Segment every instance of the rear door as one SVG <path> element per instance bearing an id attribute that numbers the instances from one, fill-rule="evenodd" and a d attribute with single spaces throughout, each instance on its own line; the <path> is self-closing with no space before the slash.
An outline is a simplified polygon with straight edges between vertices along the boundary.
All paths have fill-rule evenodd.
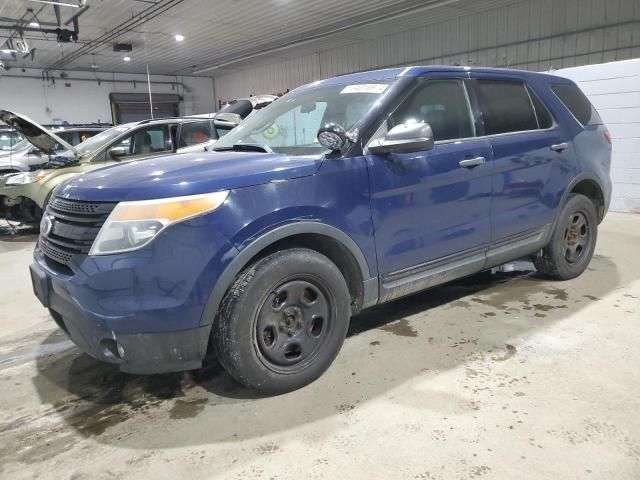
<path id="1" fill-rule="evenodd" d="M 570 136 L 554 119 L 534 89 L 522 79 L 517 79 L 491 74 L 473 73 L 476 97 L 481 115 L 481 127 L 492 148 L 494 161 L 492 212 L 492 244 L 531 237 L 549 228 L 553 221 L 559 198 L 568 183 L 575 175 L 575 155 Z"/>
<path id="2" fill-rule="evenodd" d="M 385 155 L 368 154 L 370 174 L 372 213 L 378 257 L 379 270 L 383 278 L 383 300 L 423 288 L 455 271 L 460 275 L 460 269 L 479 270 L 484 264 L 484 254 L 490 239 L 490 217 L 492 157 L 490 143 L 485 139 L 475 138 L 475 125 L 465 85 L 465 74 L 447 74 L 447 77 L 431 76 L 423 81 L 391 115 L 385 125 L 387 130 L 401 123 L 426 122 L 433 128 L 435 144 L 433 150 L 411 153 L 393 153 Z M 411 286 L 395 288 L 406 282 Z"/>

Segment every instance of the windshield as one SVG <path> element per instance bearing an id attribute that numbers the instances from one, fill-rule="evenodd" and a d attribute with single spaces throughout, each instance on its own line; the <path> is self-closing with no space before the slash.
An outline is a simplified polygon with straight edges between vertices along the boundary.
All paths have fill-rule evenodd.
<path id="1" fill-rule="evenodd" d="M 18 142 L 14 144 L 12 148 L 10 147 L 4 148 L 4 146 L 0 149 L 4 150 L 8 150 L 19 151 L 32 147 L 32 145 L 27 139 L 23 139 Z"/>
<path id="2" fill-rule="evenodd" d="M 23 137 L 18 133 L 14 131 L 2 131 L 0 134 L 0 150 L 4 151 L 17 149 L 17 145 L 22 141 Z"/>
<path id="3" fill-rule="evenodd" d="M 250 117 L 216 143 L 214 150 L 229 148 L 239 144 L 257 144 L 269 146 L 274 152 L 297 155 L 320 154 L 328 150 L 319 144 L 316 137 L 321 126 L 330 122 L 340 124 L 348 131 L 354 128 L 362 118 L 374 105 L 389 85 L 389 81 L 366 84 L 336 85 L 309 88 L 288 94 Z"/>
<path id="4" fill-rule="evenodd" d="M 104 146 L 130 129 L 135 124 L 124 124 L 109 129 L 99 133 L 96 135 L 82 142 L 75 147 L 80 153 L 82 156 L 95 151 Z"/>

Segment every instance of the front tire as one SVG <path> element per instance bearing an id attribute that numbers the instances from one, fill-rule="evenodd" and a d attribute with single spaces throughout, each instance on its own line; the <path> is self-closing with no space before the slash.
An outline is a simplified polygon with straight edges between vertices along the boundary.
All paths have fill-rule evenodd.
<path id="1" fill-rule="evenodd" d="M 256 262 L 241 273 L 224 297 L 218 318 L 214 324 L 212 335 L 213 348 L 222 366 L 241 384 L 263 393 L 278 394 L 296 390 L 316 380 L 331 364 L 337 355 L 346 336 L 350 317 L 350 298 L 346 281 L 337 266 L 323 255 L 310 249 L 295 248 L 274 253 Z"/>
<path id="2" fill-rule="evenodd" d="M 589 264 L 596 246 L 598 223 L 596 208 L 588 197 L 580 194 L 572 194 L 569 198 L 562 210 L 549 242 L 534 259 L 534 265 L 539 272 L 548 277 L 558 280 L 569 280 L 582 274 Z"/>

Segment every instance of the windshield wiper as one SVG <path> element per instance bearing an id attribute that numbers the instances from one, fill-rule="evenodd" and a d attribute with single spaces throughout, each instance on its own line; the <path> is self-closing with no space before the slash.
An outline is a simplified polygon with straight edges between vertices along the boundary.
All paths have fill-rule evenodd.
<path id="1" fill-rule="evenodd" d="M 216 148 L 214 147 L 212 150 L 217 152 L 222 151 L 237 151 L 254 152 L 269 153 L 273 153 L 273 151 L 268 145 L 247 143 L 243 143 L 241 144 L 234 144 L 233 146 Z"/>

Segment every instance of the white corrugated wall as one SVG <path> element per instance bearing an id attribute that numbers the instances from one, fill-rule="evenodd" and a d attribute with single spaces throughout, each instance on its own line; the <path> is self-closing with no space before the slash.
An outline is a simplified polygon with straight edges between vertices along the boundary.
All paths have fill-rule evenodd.
<path id="1" fill-rule="evenodd" d="M 613 182 L 612 211 L 640 213 L 640 59 L 572 68 L 558 71 L 554 73 L 569 78 L 576 82 L 595 106 L 610 131 L 613 141 L 613 151 L 611 177 Z"/>
<path id="2" fill-rule="evenodd" d="M 464 64 L 484 66 L 505 66 L 538 70 L 561 68 L 640 57 L 640 0 L 526 0 L 482 11 L 482 2 L 475 2 L 476 13 L 444 19 L 434 13 L 433 23 L 427 22 L 419 26 L 412 25 L 410 18 L 397 20 L 412 27 L 403 32 L 375 37 L 376 25 L 367 26 L 374 38 L 354 43 L 343 47 L 317 51 L 312 54 L 265 64 L 257 58 L 238 65 L 237 70 L 215 76 L 217 99 L 228 99 L 256 93 L 275 93 L 285 91 L 314 80 L 351 72 L 403 64 Z M 282 58 L 288 54 L 286 50 L 278 54 Z"/>

